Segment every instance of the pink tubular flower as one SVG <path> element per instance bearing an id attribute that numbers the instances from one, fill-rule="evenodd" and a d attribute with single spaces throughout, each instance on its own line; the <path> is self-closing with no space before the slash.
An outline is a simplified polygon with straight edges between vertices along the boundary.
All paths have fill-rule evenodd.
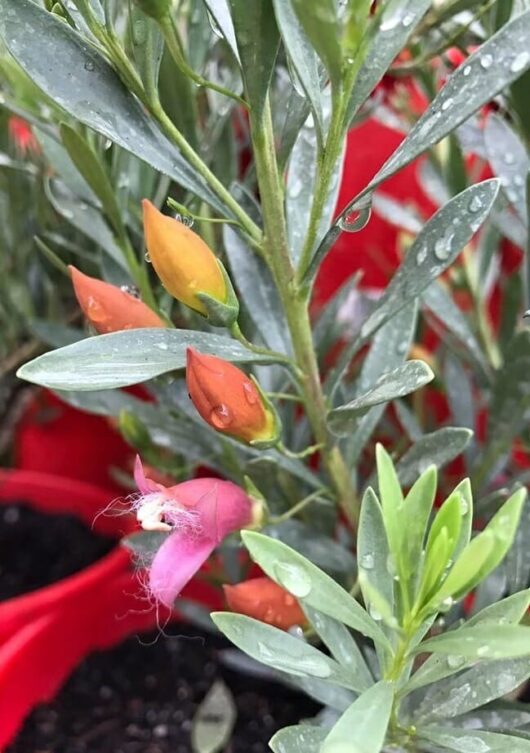
<path id="1" fill-rule="evenodd" d="M 168 531 L 169 535 L 156 553 L 150 566 L 148 586 L 151 593 L 156 600 L 170 607 L 189 580 L 195 575 L 221 540 L 229 534 L 253 524 L 253 504 L 245 492 L 233 483 L 213 478 L 202 478 L 192 480 L 168 487 L 146 478 L 140 458 L 136 457 L 135 480 L 141 496 L 135 504 L 137 519 L 144 530 Z"/>

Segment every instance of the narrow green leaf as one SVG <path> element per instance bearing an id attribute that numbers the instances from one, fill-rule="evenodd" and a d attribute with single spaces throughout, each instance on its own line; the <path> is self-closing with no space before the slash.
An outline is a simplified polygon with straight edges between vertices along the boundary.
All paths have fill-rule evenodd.
<path id="1" fill-rule="evenodd" d="M 165 174 L 224 214 L 228 212 L 196 170 L 190 166 L 180 153 L 153 124 L 133 96 L 123 85 L 114 71 L 92 45 L 57 17 L 29 0 L 0 0 L 0 33 L 9 51 L 38 87 L 74 118 L 97 131 Z"/>
<path id="2" fill-rule="evenodd" d="M 354 384 L 355 391 L 354 396 L 361 394 L 369 388 L 385 371 L 395 368 L 406 360 L 413 340 L 417 319 L 417 302 L 413 301 L 392 318 L 378 330 L 371 342 L 370 349 L 364 359 L 359 377 Z M 350 464 L 353 467 L 379 421 L 385 409 L 385 404 L 374 407 L 362 418 L 351 437 L 346 454 Z"/>
<path id="3" fill-rule="evenodd" d="M 281 542 L 251 531 L 242 531 L 242 538 L 252 558 L 264 571 L 267 575 L 301 601 L 302 605 L 306 604 L 330 616 L 369 637 L 384 647 L 388 647 L 388 640 L 378 625 L 353 597 L 349 594 L 335 581 L 301 555 Z"/>
<path id="4" fill-rule="evenodd" d="M 530 168 L 530 160 L 526 148 L 517 135 L 504 119 L 494 114 L 489 114 L 484 131 L 484 138 L 487 156 L 494 173 L 500 180 L 505 194 L 524 224 L 528 225 L 526 190 L 527 178 Z"/>
<path id="5" fill-rule="evenodd" d="M 424 291 L 437 277 L 451 265 L 487 217 L 497 197 L 499 189 L 499 181 L 495 179 L 473 185 L 452 199 L 435 214 L 424 226 L 407 253 L 405 259 L 395 274 L 379 300 L 377 306 L 361 327 L 360 336 L 346 349 L 328 381 L 331 389 L 335 388 L 353 356 L 361 346 L 368 342 L 378 329 Z"/>
<path id="6" fill-rule="evenodd" d="M 340 83 L 342 76 L 342 51 L 340 41 L 340 29 L 335 0 L 314 0 L 310 4 L 303 0 L 285 0 L 291 2 L 303 28 L 308 38 L 322 61 L 328 72 L 333 85 Z"/>
<path id="7" fill-rule="evenodd" d="M 346 434 L 355 425 L 358 418 L 363 415 L 372 407 L 409 394 L 419 389 L 434 379 L 434 374 L 427 364 L 419 360 L 411 360 L 393 370 L 382 374 L 375 383 L 368 391 L 346 404 L 338 407 L 328 413 L 328 423 L 332 431 L 337 434 Z"/>
<path id="8" fill-rule="evenodd" d="M 420 437 L 400 459 L 396 465 L 399 480 L 403 486 L 409 486 L 425 468 L 432 464 L 439 469 L 462 453 L 471 440 L 472 434 L 470 430 L 463 428 L 446 427 Z"/>
<path id="9" fill-rule="evenodd" d="M 167 329 L 154 329 L 130 330 L 89 338 L 41 356 L 27 363 L 18 370 L 19 378 L 58 390 L 102 390 L 125 386 L 145 381 L 161 374 L 184 368 L 186 363 L 186 349 L 191 346 L 206 354 L 211 354 L 237 363 L 268 362 L 268 358 L 248 350 L 235 341 L 218 335 L 187 330 Z"/>
<path id="10" fill-rule="evenodd" d="M 386 289 L 378 305 L 363 325 L 360 333 L 363 340 L 368 338 L 389 318 L 403 307 L 405 303 L 418 295 L 436 278 L 449 267 L 482 224 L 489 213 L 499 191 L 499 182 L 495 178 L 472 186 L 456 196 L 439 210 L 425 225 L 415 240 L 404 261 Z"/>
<path id="11" fill-rule="evenodd" d="M 305 676 L 328 680 L 348 688 L 351 687 L 349 678 L 339 664 L 303 640 L 262 622 L 242 615 L 214 611 L 211 616 L 213 621 L 220 631 L 239 648 L 254 659 L 283 672 L 297 676 Z"/>
<path id="12" fill-rule="evenodd" d="M 312 726 L 308 724 L 301 724 L 283 728 L 273 736 L 269 742 L 270 747 L 274 753 L 320 753 L 321 745 L 326 736 L 326 730 L 320 727 Z"/>
<path id="13" fill-rule="evenodd" d="M 409 36 L 431 5 L 430 0 L 390 0 L 384 4 L 382 11 L 377 18 L 377 27 L 372 37 L 362 66 L 357 76 L 348 106 L 348 120 L 351 121 L 374 88 L 383 77 L 393 61 L 405 45 Z"/>
<path id="14" fill-rule="evenodd" d="M 226 225 L 223 232 L 223 240 L 230 267 L 231 277 L 251 319 L 266 345 L 277 352 L 290 353 L 291 345 L 287 325 L 280 300 L 269 270 L 264 263 L 245 243 L 238 233 Z"/>
<path id="15" fill-rule="evenodd" d="M 107 173 L 101 161 L 96 153 L 82 136 L 69 125 L 62 123 L 60 127 L 61 139 L 72 161 L 88 184 L 100 200 L 105 212 L 116 232 L 120 233 L 123 229 L 123 223 L 120 208 L 117 202 L 115 193 Z"/>
<path id="16" fill-rule="evenodd" d="M 456 717 L 480 707 L 513 691 L 530 676 L 530 662 L 527 656 L 523 658 L 498 661 L 481 662 L 472 668 L 444 680 L 437 682 L 422 695 L 421 703 L 415 711 L 415 719 L 428 721 Z M 458 656 L 460 669 L 465 661 L 463 657 Z M 447 656 L 448 661 L 452 658 Z"/>
<path id="17" fill-rule="evenodd" d="M 382 445 L 376 444 L 376 456 L 378 485 L 384 523 L 391 555 L 399 558 L 401 540 L 403 532 L 400 519 L 404 498 L 395 468 L 391 458 Z"/>
<path id="18" fill-rule="evenodd" d="M 304 611 L 314 629 L 333 657 L 350 674 L 355 691 L 362 692 L 373 684 L 373 679 L 362 654 L 351 634 L 342 623 L 317 610 L 305 605 Z"/>
<path id="19" fill-rule="evenodd" d="M 437 484 L 437 471 L 435 466 L 429 466 L 414 484 L 405 498 L 402 509 L 402 525 L 407 534 L 403 537 L 400 558 L 403 576 L 407 581 L 416 572 L 423 548 L 426 531 L 436 492 Z"/>
<path id="20" fill-rule="evenodd" d="M 530 627 L 517 625 L 508 625 L 476 624 L 470 627 L 465 627 L 457 631 L 451 631 L 427 640 L 422 643 L 415 649 L 415 653 L 429 652 L 453 655 L 457 654 L 469 659 L 505 659 L 516 658 L 530 655 Z"/>
<path id="21" fill-rule="evenodd" d="M 305 94 L 310 104 L 317 127 L 321 129 L 323 120 L 318 60 L 304 32 L 289 0 L 273 0 L 276 18 L 283 41 Z"/>
<path id="22" fill-rule="evenodd" d="M 455 563 L 435 598 L 439 603 L 447 598 L 460 599 L 500 564 L 512 544 L 526 496 L 526 489 L 520 489 L 512 495 L 490 521 L 485 529 L 474 539 L 469 543 Z"/>
<path id="23" fill-rule="evenodd" d="M 462 753 L 530 753 L 530 742 L 519 737 L 477 730 L 460 730 L 449 727 L 433 726 L 418 728 L 418 736 L 438 746 Z"/>
<path id="24" fill-rule="evenodd" d="M 291 519 L 278 524 L 267 525 L 263 531 L 267 535 L 283 542 L 300 554 L 313 562 L 324 571 L 350 576 L 355 570 L 355 559 L 350 550 L 330 537 L 301 521 Z"/>
<path id="25" fill-rule="evenodd" d="M 271 0 L 253 0 L 251 13 L 247 0 L 229 0 L 241 64 L 246 97 L 257 118 L 261 116 L 270 84 L 279 45 L 279 36 Z"/>
<path id="26" fill-rule="evenodd" d="M 530 589 L 521 592 L 508 597 L 487 607 L 477 614 L 471 617 L 457 632 L 477 624 L 518 624 L 526 613 L 530 605 Z M 465 669 L 471 665 L 475 660 L 464 657 L 459 653 L 447 655 L 433 654 L 419 667 L 405 687 L 405 691 L 410 692 L 415 689 L 435 682 Z"/>
<path id="27" fill-rule="evenodd" d="M 370 594 L 366 592 L 366 584 L 381 595 L 392 610 L 394 599 L 394 586 L 391 557 L 380 504 L 373 490 L 369 487 L 364 493 L 361 506 L 357 543 L 357 552 L 360 583 L 365 603 L 370 603 Z M 398 563 L 394 563 L 395 569 Z"/>
<path id="28" fill-rule="evenodd" d="M 392 684 L 388 682 L 379 682 L 359 696 L 337 722 L 326 737 L 319 752 L 322 753 L 344 753 L 348 751 L 362 751 L 362 753 L 379 753 L 384 745 L 394 697 Z"/>
<path id="29" fill-rule="evenodd" d="M 507 24 L 472 54 L 465 63 L 456 70 L 398 148 L 386 162 L 362 193 L 345 208 L 338 219 L 347 217 L 362 195 L 366 195 L 392 175 L 399 171 L 423 152 L 453 131 L 474 112 L 523 74 L 530 66 L 530 55 L 527 49 L 527 43 L 530 32 L 530 11 L 521 14 Z"/>

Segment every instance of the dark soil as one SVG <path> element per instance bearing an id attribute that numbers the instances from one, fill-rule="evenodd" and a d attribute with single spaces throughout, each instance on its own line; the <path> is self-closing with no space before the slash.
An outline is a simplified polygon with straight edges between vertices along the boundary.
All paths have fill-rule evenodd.
<path id="1" fill-rule="evenodd" d="M 74 516 L 59 514 L 51 514 L 40 512 L 23 503 L 15 503 L 0 506 L 0 602 L 51 584 L 75 573 L 93 563 L 109 552 L 116 544 L 115 539 L 98 535 Z"/>
<path id="2" fill-rule="evenodd" d="M 224 748 L 225 753 L 264 753 L 269 750 L 267 742 L 278 729 L 315 714 L 319 710 L 316 704 L 278 684 L 228 670 L 219 660 L 219 650 L 228 646 L 222 638 L 200 633 L 197 629 L 186 626 L 179 629 L 180 635 L 166 638 L 156 634 L 130 639 L 111 651 L 92 654 L 80 665 L 53 703 L 36 709 L 27 720 L 16 742 L 5 753 L 190 753 L 192 721 L 198 706 L 215 680 L 222 679 L 231 690 L 237 709 L 237 719 L 230 742 Z"/>

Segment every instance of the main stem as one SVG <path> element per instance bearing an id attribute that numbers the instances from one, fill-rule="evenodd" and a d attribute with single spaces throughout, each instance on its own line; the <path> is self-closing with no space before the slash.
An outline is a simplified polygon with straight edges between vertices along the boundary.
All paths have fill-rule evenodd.
<path id="1" fill-rule="evenodd" d="M 301 383 L 307 415 L 311 425 L 316 442 L 322 445 L 322 456 L 340 505 L 352 524 L 356 523 L 357 511 L 353 486 L 342 455 L 327 427 L 326 421 L 327 407 L 312 338 L 307 295 L 297 284 L 295 278 L 295 269 L 290 258 L 283 202 L 284 189 L 278 170 L 274 143 L 270 105 L 267 101 L 262 114 L 257 115 L 251 111 L 250 120 L 252 139 L 264 221 L 264 250 L 284 308 L 291 336 L 296 363 L 301 371 Z"/>

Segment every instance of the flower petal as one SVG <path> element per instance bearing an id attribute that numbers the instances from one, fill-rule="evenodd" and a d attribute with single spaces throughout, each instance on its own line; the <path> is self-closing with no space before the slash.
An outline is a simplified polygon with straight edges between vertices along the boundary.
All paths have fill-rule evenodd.
<path id="1" fill-rule="evenodd" d="M 145 476 L 142 462 L 138 454 L 135 459 L 134 472 L 134 480 L 140 492 L 145 495 L 151 493 L 161 491 L 161 485 L 158 484 Z"/>
<path id="2" fill-rule="evenodd" d="M 198 571 L 202 565 L 208 558 L 215 547 L 215 541 L 203 536 L 199 537 L 191 536 L 187 532 L 177 531 L 169 536 L 157 552 L 152 563 L 149 574 L 149 588 L 154 598 L 168 607 L 172 607 L 173 603 L 184 587 Z"/>

